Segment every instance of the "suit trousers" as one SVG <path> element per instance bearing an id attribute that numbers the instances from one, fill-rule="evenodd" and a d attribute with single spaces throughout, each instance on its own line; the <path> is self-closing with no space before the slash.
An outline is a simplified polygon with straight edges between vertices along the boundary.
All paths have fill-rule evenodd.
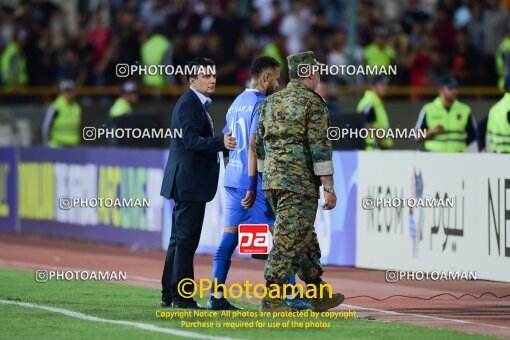
<path id="1" fill-rule="evenodd" d="M 206 202 L 175 201 L 172 218 L 172 225 L 170 241 L 167 251 L 162 279 L 162 298 L 167 301 L 181 301 L 192 300 L 192 298 L 184 298 L 178 294 L 177 286 L 181 280 L 185 278 L 194 279 L 194 255 L 199 243 L 205 211 Z M 191 287 L 187 285 L 185 287 Z"/>

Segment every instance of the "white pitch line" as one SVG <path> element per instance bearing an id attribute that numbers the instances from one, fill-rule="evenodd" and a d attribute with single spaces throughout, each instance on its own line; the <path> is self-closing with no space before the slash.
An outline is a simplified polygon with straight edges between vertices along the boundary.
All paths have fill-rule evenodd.
<path id="1" fill-rule="evenodd" d="M 471 324 L 481 326 L 510 330 L 510 327 L 495 325 L 486 324 L 463 320 L 444 318 L 426 315 L 410 313 L 404 313 L 379 309 L 364 307 L 357 306 L 353 305 L 343 304 L 340 306 L 347 306 L 345 307 L 355 308 L 372 311 L 395 315 L 406 316 L 412 316 L 431 319 L 443 321 L 458 322 L 456 323 Z"/>
<path id="2" fill-rule="evenodd" d="M 84 320 L 105 323 L 134 327 L 137 328 L 150 331 L 168 334 L 198 339 L 225 340 L 232 340 L 232 338 L 211 336 L 201 334 L 192 332 L 160 327 L 149 324 L 138 322 L 134 322 L 122 320 L 117 320 L 105 319 L 65 309 L 52 307 L 43 305 L 38 305 L 29 303 L 5 300 L 0 300 L 0 304 L 7 304 L 20 306 L 22 307 L 39 309 L 55 313 L 62 314 L 67 316 Z"/>

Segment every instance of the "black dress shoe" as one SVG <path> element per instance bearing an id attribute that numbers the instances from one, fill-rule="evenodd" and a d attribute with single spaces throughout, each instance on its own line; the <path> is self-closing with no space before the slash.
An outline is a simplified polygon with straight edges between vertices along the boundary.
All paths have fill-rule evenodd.
<path id="1" fill-rule="evenodd" d="M 173 308 L 192 309 L 206 309 L 193 300 L 187 301 L 175 301 L 175 300 L 171 303 L 171 307 Z"/>
<path id="2" fill-rule="evenodd" d="M 171 300 L 163 299 L 162 298 L 160 305 L 162 307 L 171 307 L 172 303 Z"/>

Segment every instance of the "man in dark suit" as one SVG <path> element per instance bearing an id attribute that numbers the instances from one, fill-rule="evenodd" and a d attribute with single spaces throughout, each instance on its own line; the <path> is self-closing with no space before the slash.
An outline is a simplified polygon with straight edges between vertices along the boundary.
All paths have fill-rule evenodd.
<path id="1" fill-rule="evenodd" d="M 188 71 L 194 71 L 188 78 L 190 89 L 179 98 L 174 109 L 172 119 L 172 129 L 182 129 L 182 138 L 172 138 L 160 195 L 168 199 L 174 199 L 175 203 L 173 210 L 171 235 L 166 257 L 162 281 L 162 307 L 187 308 L 202 308 L 191 298 L 186 298 L 178 294 L 177 288 L 180 281 L 186 278 L 194 279 L 193 259 L 200 238 L 206 203 L 214 198 L 217 188 L 219 172 L 219 153 L 225 149 L 231 150 L 235 149 L 236 142 L 230 131 L 226 134 L 222 134 L 215 136 L 212 121 L 207 110 L 211 102 L 210 96 L 215 90 L 216 79 L 214 61 L 204 58 L 198 58 L 190 61 Z"/>

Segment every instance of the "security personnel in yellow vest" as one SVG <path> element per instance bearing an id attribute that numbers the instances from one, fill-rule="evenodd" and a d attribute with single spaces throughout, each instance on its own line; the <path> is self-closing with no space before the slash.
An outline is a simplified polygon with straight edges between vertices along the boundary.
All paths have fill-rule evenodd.
<path id="1" fill-rule="evenodd" d="M 472 116 L 470 107 L 457 100 L 458 92 L 458 83 L 456 79 L 450 76 L 443 76 L 438 80 L 439 96 L 435 100 L 425 105 L 421 111 L 416 125 L 416 129 L 427 130 L 426 137 L 418 140 L 424 142 L 426 150 L 436 152 L 464 152 L 470 143 L 475 140 L 476 134 L 475 122 Z"/>
<path id="2" fill-rule="evenodd" d="M 385 27 L 375 27 L 374 30 L 374 41 L 364 48 L 363 52 L 366 64 L 369 66 L 383 66 L 387 67 L 391 65 L 396 60 L 397 54 L 395 50 L 391 46 L 388 41 L 389 33 L 389 29 Z"/>
<path id="3" fill-rule="evenodd" d="M 161 33 L 159 28 L 156 28 L 153 34 L 145 40 L 141 46 L 141 64 L 147 68 L 152 65 L 172 65 L 171 55 L 172 57 L 171 42 Z M 158 71 L 156 74 L 150 74 L 147 72 L 142 77 L 142 82 L 144 86 L 159 87 L 164 87 L 168 82 L 168 76 Z"/>
<path id="4" fill-rule="evenodd" d="M 26 67 L 26 60 L 24 51 L 24 47 L 26 43 L 27 36 L 27 32 L 23 30 L 16 33 L 16 40 L 8 42 L 0 56 L 0 70 L 1 82 L 5 88 L 13 88 L 20 85 L 27 85 L 28 81 L 28 77 Z"/>
<path id="5" fill-rule="evenodd" d="M 367 129 L 383 129 L 388 130 L 390 127 L 389 120 L 382 99 L 387 94 L 389 87 L 388 85 L 389 79 L 383 76 L 375 76 L 369 80 L 370 85 L 370 89 L 366 90 L 357 107 L 357 112 L 364 115 Z M 373 138 L 369 135 L 365 140 L 366 150 L 374 150 L 387 149 L 393 147 L 393 141 L 391 138 L 381 139 Z"/>
<path id="6" fill-rule="evenodd" d="M 137 84 L 133 81 L 129 81 L 124 83 L 121 87 L 121 93 L 120 97 L 118 97 L 109 111 L 109 116 L 113 118 L 118 117 L 125 115 L 131 114 L 133 110 L 133 106 L 138 102 L 139 97 L 138 92 L 138 88 Z"/>
<path id="7" fill-rule="evenodd" d="M 495 60 L 496 66 L 496 70 L 499 76 L 498 85 L 501 90 L 505 91 L 504 86 L 505 76 L 510 74 L 510 23 L 507 27 L 505 36 L 499 45 L 496 52 Z"/>
<path id="8" fill-rule="evenodd" d="M 70 80 L 62 80 L 59 84 L 61 94 L 57 97 L 48 110 L 44 119 L 42 127 L 42 134 L 43 144 L 52 147 L 66 147 L 79 146 L 82 134 L 80 130 L 81 126 L 81 108 L 75 100 L 76 94 L 74 81 Z"/>
<path id="9" fill-rule="evenodd" d="M 510 76 L 506 76 L 504 83 L 505 95 L 490 109 L 489 113 L 487 126 L 488 142 L 489 151 L 496 153 L 510 153 Z"/>

